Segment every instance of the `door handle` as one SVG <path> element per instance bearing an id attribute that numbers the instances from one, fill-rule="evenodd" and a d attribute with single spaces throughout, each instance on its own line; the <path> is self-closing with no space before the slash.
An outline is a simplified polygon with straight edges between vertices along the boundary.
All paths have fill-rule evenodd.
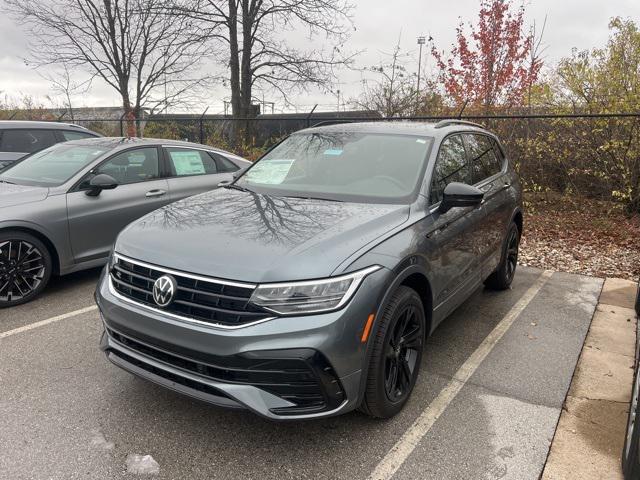
<path id="1" fill-rule="evenodd" d="M 161 196 L 166 194 L 166 191 L 161 189 L 156 189 L 148 191 L 145 195 L 147 197 L 156 197 Z"/>

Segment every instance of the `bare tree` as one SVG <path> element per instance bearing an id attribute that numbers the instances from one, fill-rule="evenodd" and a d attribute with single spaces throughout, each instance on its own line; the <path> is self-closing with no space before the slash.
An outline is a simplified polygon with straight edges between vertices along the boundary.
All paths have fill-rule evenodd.
<path id="1" fill-rule="evenodd" d="M 279 93 L 287 103 L 292 90 L 300 91 L 310 86 L 329 88 L 335 78 L 334 67 L 349 65 L 353 57 L 340 51 L 351 30 L 350 15 L 353 7 L 345 0 L 176 0 L 174 11 L 182 16 L 200 21 L 206 34 L 214 45 L 223 45 L 228 52 L 219 59 L 229 70 L 232 113 L 236 118 L 249 118 L 256 115 L 252 107 L 254 89 L 270 89 Z M 297 47 L 287 38 L 294 29 L 298 31 L 307 31 L 309 38 L 315 41 L 312 47 L 305 49 Z"/>
<path id="2" fill-rule="evenodd" d="M 89 74 L 99 78 L 115 89 L 121 97 L 123 109 L 128 118 L 139 118 L 142 108 L 156 108 L 160 105 L 171 105 L 177 100 L 193 94 L 195 88 L 202 84 L 202 79 L 191 76 L 204 52 L 197 28 L 191 18 L 168 15 L 165 0 L 50 0 L 43 2 L 36 0 L 5 0 L 10 12 L 22 23 L 28 26 L 32 38 L 31 61 L 37 66 L 57 64 L 84 68 Z"/>
<path id="3" fill-rule="evenodd" d="M 91 77 L 83 81 L 79 81 L 75 80 L 75 75 L 73 75 L 65 63 L 62 71 L 51 74 L 48 73 L 42 74 L 42 77 L 50 82 L 52 90 L 55 95 L 63 96 L 63 107 L 65 111 L 63 115 L 68 112 L 72 122 L 75 121 L 72 98 L 76 95 L 85 93 L 89 91 L 93 77 Z M 53 103 L 54 98 L 48 97 Z"/>
<path id="4" fill-rule="evenodd" d="M 376 111 L 388 118 L 392 117 L 408 115 L 414 112 L 416 104 L 417 94 L 415 86 L 415 75 L 409 73 L 406 67 L 406 63 L 413 60 L 408 53 L 403 53 L 400 46 L 400 39 L 391 53 L 382 53 L 383 58 L 378 65 L 373 66 L 365 71 L 375 73 L 375 78 L 371 80 L 363 79 L 363 91 L 358 99 L 351 101 L 358 107 Z"/>

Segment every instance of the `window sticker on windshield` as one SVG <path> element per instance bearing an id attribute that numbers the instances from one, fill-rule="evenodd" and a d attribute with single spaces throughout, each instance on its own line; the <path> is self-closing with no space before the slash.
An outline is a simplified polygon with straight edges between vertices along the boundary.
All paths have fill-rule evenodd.
<path id="1" fill-rule="evenodd" d="M 341 155 L 343 152 L 343 150 L 341 149 L 328 149 L 324 151 L 324 155 L 328 155 L 337 156 Z"/>
<path id="2" fill-rule="evenodd" d="M 427 143 L 426 140 L 422 139 L 418 139 L 417 138 L 416 143 L 425 144 Z"/>
<path id="3" fill-rule="evenodd" d="M 170 154 L 172 162 L 176 171 L 176 174 L 180 176 L 185 175 L 194 175 L 206 173 L 202 159 L 199 153 L 195 151 L 172 151 Z"/>
<path id="4" fill-rule="evenodd" d="M 263 159 L 247 172 L 247 180 L 250 182 L 260 184 L 281 184 L 288 174 L 295 160 L 296 159 Z"/>

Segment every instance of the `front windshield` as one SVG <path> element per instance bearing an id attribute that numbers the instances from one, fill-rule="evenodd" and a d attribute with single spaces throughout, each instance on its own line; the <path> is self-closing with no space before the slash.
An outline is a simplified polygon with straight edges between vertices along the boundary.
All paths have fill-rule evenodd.
<path id="1" fill-rule="evenodd" d="M 36 153 L 20 161 L 0 174 L 0 181 L 23 185 L 52 187 L 61 185 L 70 179 L 77 173 L 90 164 L 101 155 L 108 151 L 107 147 L 92 145 L 77 145 L 65 143 L 61 143 Z"/>
<path id="2" fill-rule="evenodd" d="M 234 183 L 238 186 L 264 193 L 271 193 L 282 196 L 310 197 L 344 201 L 394 203 L 405 202 L 413 196 L 421 179 L 432 138 L 424 136 L 354 132 L 345 132 L 323 133 L 303 133 L 291 135 L 266 155 Z"/>

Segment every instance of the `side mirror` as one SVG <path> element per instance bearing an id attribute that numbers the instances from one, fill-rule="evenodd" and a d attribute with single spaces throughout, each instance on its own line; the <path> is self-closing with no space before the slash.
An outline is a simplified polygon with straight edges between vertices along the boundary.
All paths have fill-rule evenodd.
<path id="1" fill-rule="evenodd" d="M 114 189 L 118 186 L 118 182 L 114 178 L 109 175 L 105 174 L 98 174 L 91 179 L 89 183 L 90 189 L 86 191 L 86 195 L 91 196 L 98 196 L 102 190 L 110 190 Z"/>
<path id="2" fill-rule="evenodd" d="M 217 186 L 219 187 L 223 187 L 230 184 L 234 181 L 246 171 L 248 167 L 244 167 L 232 173 L 232 179 L 228 180 L 223 180 L 219 182 Z"/>
<path id="3" fill-rule="evenodd" d="M 244 167 L 240 169 L 233 173 L 233 178 L 234 180 L 240 177 L 249 167 Z"/>
<path id="4" fill-rule="evenodd" d="M 473 186 L 464 183 L 452 182 L 445 187 L 443 194 L 443 198 L 438 209 L 442 214 L 453 208 L 458 207 L 477 206 L 482 202 L 484 195 L 483 191 Z"/>

